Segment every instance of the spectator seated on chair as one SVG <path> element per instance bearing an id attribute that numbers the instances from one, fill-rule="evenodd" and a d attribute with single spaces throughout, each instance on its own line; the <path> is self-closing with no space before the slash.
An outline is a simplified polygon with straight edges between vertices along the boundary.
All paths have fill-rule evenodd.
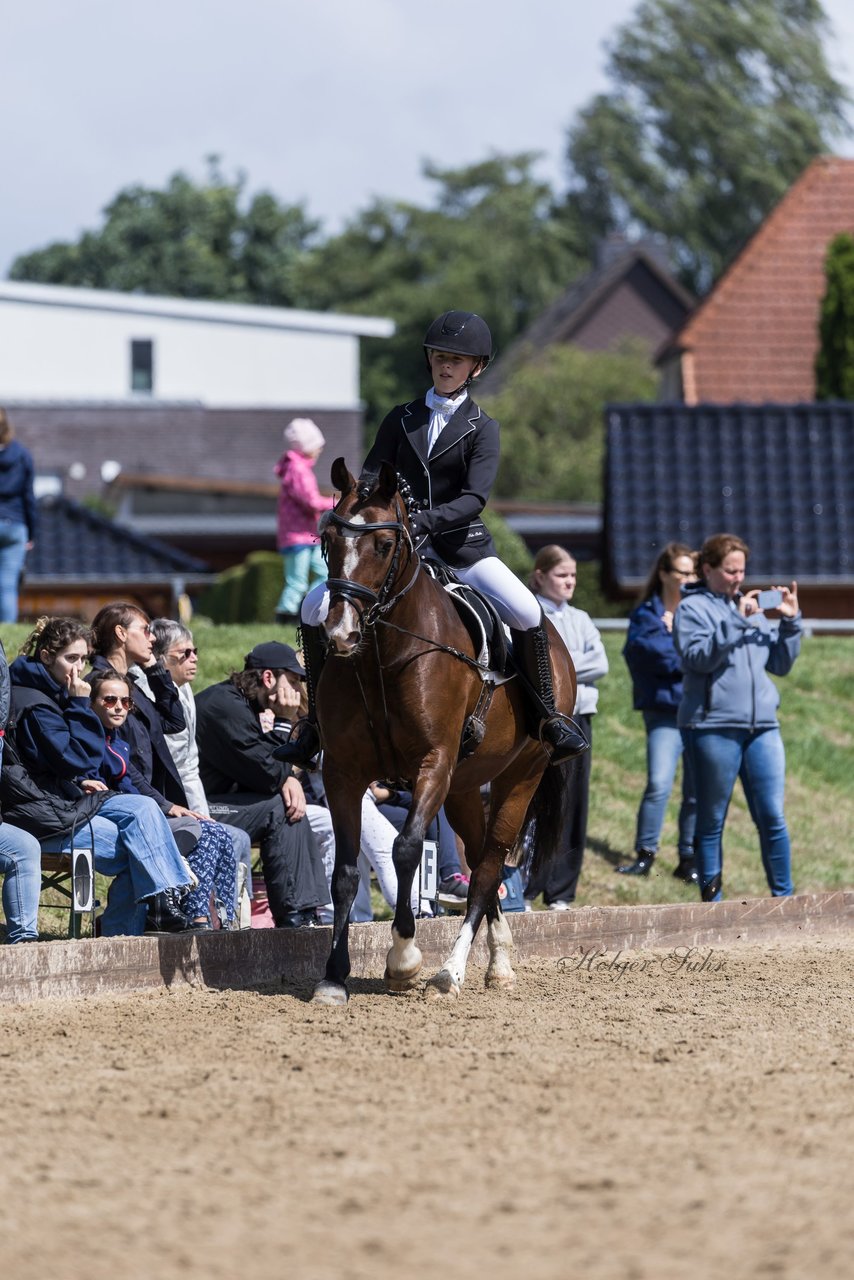
<path id="1" fill-rule="evenodd" d="M 9 670 L 12 683 L 11 738 L 24 767 L 38 782 L 66 798 L 87 799 L 79 783 L 90 774 L 94 763 L 104 755 L 104 730 L 89 705 L 89 686 L 80 678 L 89 650 L 89 630 L 73 618 L 41 618 Z M 99 873 L 113 877 L 101 923 L 102 935 L 140 934 L 147 928 L 179 933 L 190 927 L 174 900 L 175 891 L 187 886 L 189 875 L 165 818 L 151 798 L 104 791 L 104 799 L 89 820 L 93 839 L 94 865 Z M 34 834 L 33 816 L 24 805 L 10 812 L 3 791 L 4 817 Z M 70 833 L 55 839 L 55 852 L 69 852 L 73 837 Z"/>
<path id="2" fill-rule="evenodd" d="M 197 930 L 211 928 L 210 906 L 213 896 L 223 927 L 233 927 L 236 910 L 236 859 L 230 838 L 223 828 L 205 818 L 200 824 L 200 837 L 185 856 L 198 882 L 181 900 L 181 909 Z M 120 735 L 132 706 L 130 687 L 127 677 L 109 669 L 99 669 L 91 675 L 91 705 L 105 732 L 105 748 L 101 762 L 93 776 L 111 789 L 138 794 L 130 775 L 130 746 Z M 84 787 L 92 784 L 84 781 Z"/>
<path id="3" fill-rule="evenodd" d="M 196 700 L 200 776 L 213 814 L 245 830 L 254 841 L 258 840 L 270 907 L 276 927 L 303 927 L 317 923 L 317 910 L 327 904 L 328 894 L 323 866 L 308 819 L 304 791 L 289 766 L 275 759 L 276 738 L 262 728 L 261 714 L 272 713 L 274 719 L 289 719 L 298 704 L 303 672 L 292 647 L 273 640 L 256 646 L 245 658 L 243 670 L 204 690 Z"/>
<path id="4" fill-rule="evenodd" d="M 210 817 L 209 803 L 200 777 L 196 731 L 197 717 L 195 701 L 191 685 L 198 671 L 198 650 L 195 646 L 192 632 L 179 621 L 161 618 L 152 620 L 149 627 L 153 644 L 153 656 L 168 671 L 177 689 L 186 728 L 165 735 L 165 742 L 179 775 L 188 806 L 199 814 Z M 222 823 L 231 838 L 238 863 L 244 867 L 239 877 L 250 897 L 252 893 L 251 866 L 251 838 L 242 828 Z"/>
<path id="5" fill-rule="evenodd" d="M 0 819 L 0 873 L 3 877 L 2 901 L 6 924 L 5 941 L 10 944 L 38 940 L 38 911 L 41 882 L 41 851 L 38 841 L 26 831 Z M 0 640 L 0 723 L 5 724 L 8 719 L 10 699 L 10 682 L 5 650 Z M 0 768 L 2 764 L 3 739 L 0 735 Z"/>

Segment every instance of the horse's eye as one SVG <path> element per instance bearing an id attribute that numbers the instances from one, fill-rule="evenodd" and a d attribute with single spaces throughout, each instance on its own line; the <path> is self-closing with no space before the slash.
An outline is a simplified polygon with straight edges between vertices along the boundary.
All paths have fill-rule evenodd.
<path id="1" fill-rule="evenodd" d="M 394 540 L 389 538 L 383 540 L 377 544 L 377 554 L 384 558 L 390 554 L 394 546 Z"/>

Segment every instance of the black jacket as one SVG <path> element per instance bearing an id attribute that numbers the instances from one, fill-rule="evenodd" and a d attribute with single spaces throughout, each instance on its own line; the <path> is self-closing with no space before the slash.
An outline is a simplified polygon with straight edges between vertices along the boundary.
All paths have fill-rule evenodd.
<path id="1" fill-rule="evenodd" d="M 273 758 L 273 750 L 282 743 L 278 737 L 262 731 L 258 714 L 239 690 L 229 680 L 209 687 L 196 697 L 197 726 L 196 735 L 200 761 L 200 775 L 205 792 L 210 796 L 222 796 L 234 791 L 256 793 L 263 796 L 274 796 L 292 772 L 289 766 Z"/>
<path id="2" fill-rule="evenodd" d="M 140 793 L 154 799 L 165 814 L 174 803 L 187 808 L 187 800 L 181 779 L 165 739 L 165 733 L 180 732 L 186 727 L 179 694 L 170 674 L 161 664 L 144 670 L 155 699 L 154 703 L 137 687 L 132 672 L 127 673 L 134 707 L 119 735 L 130 744 L 129 778 L 135 789 Z M 108 669 L 110 665 L 106 658 L 96 654 L 92 666 L 93 671 Z"/>
<path id="3" fill-rule="evenodd" d="M 492 539 L 480 515 L 489 498 L 499 464 L 499 425 L 468 396 L 443 430 L 429 459 L 427 453 L 430 412 L 423 398 L 396 407 L 385 417 L 363 467 L 363 476 L 377 475 L 382 461 L 389 461 L 408 483 L 415 497 L 427 508 L 417 519 L 418 532 L 426 531 L 438 556 L 452 568 L 466 567 L 485 557 L 497 555 Z"/>

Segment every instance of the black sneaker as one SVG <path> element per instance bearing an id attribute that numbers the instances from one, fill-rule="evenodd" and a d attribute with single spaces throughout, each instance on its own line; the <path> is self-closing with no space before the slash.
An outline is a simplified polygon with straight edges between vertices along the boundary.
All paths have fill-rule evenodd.
<path id="1" fill-rule="evenodd" d="M 459 907 L 467 902 L 470 879 L 461 873 L 455 873 L 439 883 L 437 896 L 439 902 L 445 905 Z"/>

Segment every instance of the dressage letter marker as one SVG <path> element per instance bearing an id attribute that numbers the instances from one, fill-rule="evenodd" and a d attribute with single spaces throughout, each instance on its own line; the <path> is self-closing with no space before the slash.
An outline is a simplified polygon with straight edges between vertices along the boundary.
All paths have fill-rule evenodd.
<path id="1" fill-rule="evenodd" d="M 420 866 L 420 896 L 432 902 L 437 901 L 438 891 L 438 865 L 437 842 L 430 840 L 423 840 L 422 845 L 423 851 Z"/>

